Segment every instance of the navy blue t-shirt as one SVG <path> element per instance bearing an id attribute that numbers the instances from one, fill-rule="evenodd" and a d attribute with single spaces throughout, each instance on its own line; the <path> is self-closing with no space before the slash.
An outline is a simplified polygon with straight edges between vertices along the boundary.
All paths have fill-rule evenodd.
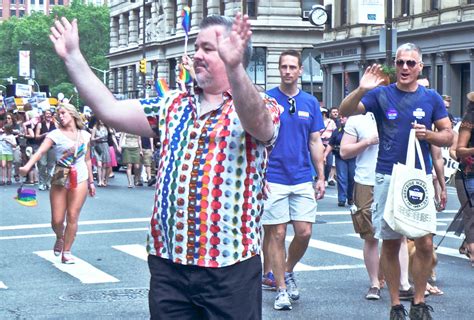
<path id="1" fill-rule="evenodd" d="M 294 185 L 311 181 L 312 177 L 310 159 L 308 156 L 309 150 L 310 133 L 317 132 L 324 128 L 324 124 L 318 100 L 313 96 L 301 90 L 294 98 L 296 102 L 296 111 L 292 116 L 289 112 L 289 107 L 288 96 L 283 93 L 278 87 L 268 90 L 267 94 L 275 99 L 283 109 L 280 115 L 280 125 L 279 134 L 274 146 L 270 154 L 267 172 L 267 181 L 287 185 Z"/>
<path id="2" fill-rule="evenodd" d="M 415 92 L 406 92 L 398 89 L 394 83 L 388 86 L 380 86 L 372 90 L 365 94 L 361 101 L 365 108 L 366 112 L 372 112 L 375 116 L 377 123 L 379 134 L 379 150 L 376 168 L 376 172 L 390 175 L 394 164 L 399 162 L 405 164 L 409 134 L 413 121 L 425 125 L 428 130 L 431 130 L 433 122 L 449 116 L 441 97 L 436 91 L 419 86 Z M 430 145 L 424 140 L 420 140 L 424 160 L 427 173 L 431 175 Z M 416 157 L 416 167 L 421 168 L 418 157 Z"/>

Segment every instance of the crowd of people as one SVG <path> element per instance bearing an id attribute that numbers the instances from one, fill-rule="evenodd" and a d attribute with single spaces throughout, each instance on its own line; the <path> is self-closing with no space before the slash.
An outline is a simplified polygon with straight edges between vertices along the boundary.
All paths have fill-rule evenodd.
<path id="1" fill-rule="evenodd" d="M 87 192 L 95 194 L 91 163 L 97 165 L 97 186 L 107 186 L 114 157 L 110 150 L 118 150 L 127 166 L 128 188 L 143 184 L 137 175 L 139 159 L 144 159 L 146 181 L 152 181 L 151 162 L 158 144 L 160 152 L 156 170 L 154 204 L 147 241 L 148 261 L 150 272 L 149 306 L 151 318 L 234 319 L 262 319 L 262 289 L 276 290 L 273 307 L 277 310 L 292 310 L 292 302 L 300 298 L 294 267 L 304 255 L 313 231 L 317 210 L 317 201 L 323 198 L 327 187 L 337 184 L 339 207 L 349 206 L 355 230 L 364 241 L 364 260 L 369 277 L 368 300 L 379 300 L 382 287 L 387 286 L 390 296 L 390 319 L 432 319 L 433 308 L 424 301 L 427 294 L 443 294 L 436 284 L 433 233 L 410 239 L 395 231 L 383 220 L 393 165 L 406 162 L 408 135 L 413 129 L 422 149 L 419 165 L 423 162 L 428 176 L 437 184 L 436 202 L 439 211 L 446 206 L 446 186 L 440 160 L 440 147 L 451 147 L 451 155 L 462 163 L 455 180 L 463 211 L 462 219 L 466 238 L 459 251 L 468 256 L 474 268 L 474 212 L 472 200 L 474 187 L 474 92 L 469 93 L 466 114 L 453 133 L 453 123 L 447 109 L 451 98 L 442 96 L 418 80 L 423 67 L 421 50 L 412 43 L 402 44 L 395 53 L 396 83 L 384 86 L 380 65 L 368 66 L 355 90 L 345 97 L 339 108 L 322 109 L 317 99 L 298 88 L 298 80 L 303 70 L 300 53 L 292 50 L 283 51 L 279 58 L 280 85 L 263 93 L 252 84 L 245 70 L 251 54 L 250 39 L 252 34 L 248 17 L 237 14 L 235 19 L 213 15 L 202 20 L 196 40 L 193 60 L 185 59 L 188 68 L 192 68 L 198 90 L 190 91 L 183 89 L 169 92 L 167 97 L 136 100 L 117 100 L 90 69 L 80 50 L 77 20 L 58 19 L 51 29 L 50 39 L 84 101 L 91 106 L 97 118 L 89 133 L 84 130 L 74 109 L 65 105 L 59 107 L 56 124 L 46 112 L 41 119 L 24 118 L 21 126 L 16 128 L 12 114 L 3 126 L 1 139 L 2 181 L 10 184 L 11 174 L 28 176 L 29 182 L 35 181 L 34 165 L 46 157 L 41 166 L 40 183 L 52 192 L 53 229 L 57 238 L 53 251 L 66 263 L 72 263 L 70 251 L 77 227 L 77 220 Z M 81 168 L 74 183 L 55 184 L 57 173 L 77 166 Z M 13 161 L 17 143 L 25 151 L 18 169 L 8 169 L 7 163 Z M 55 144 L 56 168 L 51 182 L 46 174 L 52 170 L 48 163 L 48 150 Z M 286 250 L 286 231 L 289 224 L 293 226 L 295 236 Z M 411 300 L 409 314 L 400 300 Z M 118 141 L 111 127 L 124 132 Z M 64 230 L 65 213 L 71 220 Z M 73 192 L 72 202 L 64 197 Z"/>
<path id="2" fill-rule="evenodd" d="M 1 159 L 0 174 L 0 185 L 10 185 L 15 184 L 36 185 L 40 191 L 50 190 L 51 186 L 51 181 L 57 161 L 54 149 L 49 149 L 28 172 L 25 179 L 20 179 L 19 168 L 24 165 L 39 148 L 49 133 L 55 130 L 58 126 L 57 113 L 57 108 L 53 106 L 45 110 L 33 108 L 30 103 L 26 104 L 0 116 L 0 155 Z M 122 165 L 127 167 L 128 187 L 143 186 L 144 184 L 153 185 L 155 169 L 154 153 L 157 148 L 153 139 L 135 136 L 125 133 L 117 133 L 115 129 L 108 126 L 94 116 L 86 113 L 81 113 L 80 115 L 87 132 L 91 134 L 91 158 L 94 175 L 98 187 L 107 187 L 110 178 L 114 178 L 114 169 L 118 169 Z"/>

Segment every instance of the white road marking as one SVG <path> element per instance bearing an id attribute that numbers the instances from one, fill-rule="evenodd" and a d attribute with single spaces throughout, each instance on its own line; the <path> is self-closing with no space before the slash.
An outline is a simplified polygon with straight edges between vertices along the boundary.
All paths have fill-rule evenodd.
<path id="1" fill-rule="evenodd" d="M 315 248 L 351 257 L 361 260 L 363 260 L 363 252 L 362 250 L 340 245 L 314 239 L 310 239 L 309 243 L 309 247 Z M 290 242 L 293 238 L 293 236 L 287 236 L 286 241 Z"/>
<path id="2" fill-rule="evenodd" d="M 62 271 L 76 278 L 85 284 L 110 283 L 119 282 L 118 279 L 96 268 L 90 264 L 74 256 L 75 264 L 71 264 L 69 265 L 61 263 L 61 258 L 54 256 L 53 250 L 48 250 L 44 251 L 39 251 L 33 252 L 42 258 L 53 263 L 53 266 Z"/>
<path id="3" fill-rule="evenodd" d="M 144 246 L 136 244 L 132 245 L 121 245 L 111 246 L 115 249 L 123 252 L 140 259 L 146 261 L 147 261 L 148 254 L 145 246 Z"/>
<path id="4" fill-rule="evenodd" d="M 365 265 L 361 264 L 355 265 L 339 265 L 323 266 L 319 266 L 315 267 L 300 263 L 297 263 L 297 264 L 294 269 L 294 271 L 298 272 L 309 271 L 320 271 L 339 270 L 356 269 L 361 268 L 365 268 Z"/>
<path id="5" fill-rule="evenodd" d="M 79 221 L 79 225 L 92 225 L 111 224 L 122 223 L 145 222 L 149 222 L 151 218 L 147 217 L 148 218 L 135 218 L 119 219 L 99 220 Z M 30 224 L 22 225 L 4 226 L 0 226 L 0 231 L 13 230 L 27 229 L 48 228 L 52 227 L 50 223 L 44 223 L 42 224 Z"/>
<path id="6" fill-rule="evenodd" d="M 445 247 L 438 247 L 435 251 L 439 254 L 447 255 L 453 257 L 464 259 L 468 260 L 467 256 L 463 255 L 460 254 L 458 249 L 453 249 Z"/>
<path id="7" fill-rule="evenodd" d="M 107 230 L 87 231 L 83 231 L 77 232 L 78 235 L 99 234 L 115 233 L 126 232 L 147 231 L 149 229 L 147 228 L 127 228 L 125 229 L 111 229 Z M 26 239 L 33 238 L 54 237 L 56 236 L 53 232 L 48 234 L 38 234 L 30 235 L 10 236 L 6 236 L 0 237 L 0 240 Z"/>
<path id="8" fill-rule="evenodd" d="M 0 283 L 0 289 L 8 289 L 8 288 L 1 280 Z"/>

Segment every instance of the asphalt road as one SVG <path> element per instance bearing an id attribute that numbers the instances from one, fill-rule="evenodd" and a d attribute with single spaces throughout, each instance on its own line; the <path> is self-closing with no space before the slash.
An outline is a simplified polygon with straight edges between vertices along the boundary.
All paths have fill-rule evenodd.
<path id="1" fill-rule="evenodd" d="M 17 186 L 0 186 L 0 319 L 148 319 L 147 293 L 149 274 L 146 262 L 145 241 L 152 204 L 153 188 L 143 187 L 128 189 L 124 173 L 119 173 L 108 188 L 99 188 L 96 197 L 88 199 L 82 211 L 78 235 L 72 253 L 79 259 L 77 265 L 65 266 L 52 253 L 54 235 L 49 226 L 50 214 L 48 193 L 38 191 L 38 206 L 33 208 L 21 206 L 13 200 Z M 329 187 L 326 198 L 319 202 L 318 223 L 314 225 L 310 246 L 296 272 L 297 282 L 301 292 L 301 299 L 294 303 L 293 311 L 273 311 L 274 292 L 263 292 L 263 319 L 388 319 L 389 299 L 387 290 L 382 290 L 382 299 L 378 301 L 368 301 L 364 299 L 368 286 L 368 279 L 362 259 L 362 240 L 354 234 L 348 208 L 337 208 L 336 187 Z M 427 302 L 434 307 L 434 319 L 472 319 L 472 288 L 474 284 L 474 271 L 469 265 L 467 259 L 456 252 L 462 240 L 449 233 L 438 251 L 439 261 L 437 269 L 439 287 L 446 293 L 442 296 L 428 297 Z M 441 235 L 451 220 L 459 206 L 454 189 L 450 187 L 447 212 L 439 214 L 438 230 Z M 290 226 L 288 233 L 290 238 L 292 231 Z M 435 244 L 441 238 L 436 235 Z"/>

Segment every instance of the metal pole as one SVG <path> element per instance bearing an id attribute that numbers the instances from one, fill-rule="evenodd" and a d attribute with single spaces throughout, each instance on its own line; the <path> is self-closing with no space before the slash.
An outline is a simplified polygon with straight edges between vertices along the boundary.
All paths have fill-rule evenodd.
<path id="1" fill-rule="evenodd" d="M 311 95 L 315 94 L 314 93 L 313 86 L 313 73 L 312 58 L 312 54 L 310 50 L 309 55 L 309 61 L 310 77 L 310 87 Z"/>
<path id="2" fill-rule="evenodd" d="M 392 0 L 387 0 L 386 3 L 387 4 L 386 9 L 385 25 L 386 33 L 386 54 L 385 63 L 388 67 L 393 65 L 392 56 Z"/>
<path id="3" fill-rule="evenodd" d="M 146 57 L 145 37 L 146 37 L 145 27 L 146 23 L 145 13 L 146 5 L 146 0 L 143 0 L 143 7 L 142 26 L 142 59 L 145 59 Z M 144 73 L 142 73 L 142 82 L 143 96 L 145 99 L 146 95 L 146 74 Z"/>

